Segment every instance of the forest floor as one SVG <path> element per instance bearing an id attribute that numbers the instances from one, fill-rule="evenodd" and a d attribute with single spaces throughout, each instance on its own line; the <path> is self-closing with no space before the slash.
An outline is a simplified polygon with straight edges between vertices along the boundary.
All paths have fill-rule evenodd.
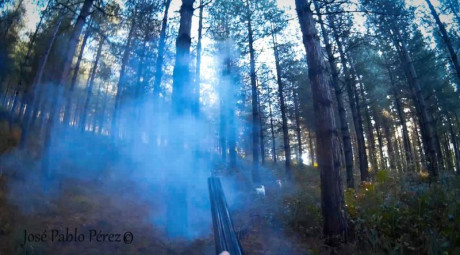
<path id="1" fill-rule="evenodd" d="M 250 163 L 243 160 L 237 173 L 229 174 L 220 173 L 238 237 L 246 254 L 415 254 L 460 254 L 460 177 L 444 172 L 437 182 L 430 184 L 425 175 L 416 173 L 404 174 L 382 170 L 374 175 L 374 182 L 361 185 L 356 191 L 348 190 L 345 197 L 350 223 L 352 241 L 335 247 L 327 246 L 321 236 L 321 215 L 319 170 L 312 167 L 294 165 L 293 172 L 295 181 L 289 184 L 284 181 L 284 167 L 280 164 L 269 164 L 261 169 L 266 196 L 258 196 L 249 182 Z M 24 153 L 16 148 L 19 137 L 14 127 L 0 121 L 1 150 L 0 161 L 0 254 L 215 254 L 211 223 L 204 227 L 209 230 L 192 239 L 167 239 L 165 229 L 152 223 L 152 219 L 165 211 L 164 201 L 149 184 L 143 185 L 121 176 L 105 176 L 101 178 L 74 178 L 70 176 L 45 184 L 57 187 L 54 192 L 45 192 L 39 175 L 35 174 L 37 163 L 33 161 L 34 153 Z M 23 246 L 24 232 L 40 234 L 46 229 L 49 236 L 52 228 L 64 231 L 67 226 L 72 231 L 77 226 L 79 233 L 95 229 L 110 233 L 132 232 L 134 239 L 131 244 L 120 243 L 62 242 L 28 242 Z M 236 185 L 238 192 L 230 192 L 230 185 Z M 79 169 L 66 169 L 73 172 Z"/>
<path id="2" fill-rule="evenodd" d="M 0 254 L 189 254 L 215 254 L 211 220 L 209 211 L 208 231 L 197 237 L 184 239 L 174 238 L 167 238 L 166 230 L 153 223 L 156 216 L 165 213 L 165 198 L 156 193 L 147 181 L 144 186 L 136 181 L 109 173 L 114 166 L 106 165 L 100 171 L 102 175 L 91 175 L 87 178 L 80 178 L 70 175 L 44 181 L 37 158 L 39 154 L 40 141 L 29 142 L 30 149 L 24 151 L 17 148 L 20 137 L 19 125 L 15 124 L 9 125 L 6 120 L 0 120 L 1 151 L 0 160 Z M 286 231 L 273 216 L 280 209 L 273 202 L 276 197 L 279 201 L 282 189 L 276 181 L 270 168 L 263 168 L 267 173 L 262 176 L 266 180 L 267 194 L 264 198 L 257 195 L 250 183 L 249 176 L 250 162 L 242 162 L 238 173 L 230 174 L 218 171 L 227 194 L 227 198 L 234 221 L 234 225 L 244 250 L 248 254 L 306 254 L 308 249 L 296 233 Z M 106 233 L 122 233 L 129 231 L 134 235 L 134 241 L 130 244 L 125 244 L 121 236 L 121 242 L 80 242 L 74 241 L 58 242 L 59 236 L 54 236 L 54 242 L 50 242 L 53 228 L 65 234 L 67 227 L 72 235 L 76 226 L 78 234 L 85 233 L 86 240 L 91 229 L 102 230 Z M 29 234 L 42 235 L 46 229 L 47 241 L 27 241 L 24 245 L 25 231 Z M 67 168 L 66 171 L 88 171 L 75 166 L 75 168 Z M 239 186 L 234 193 L 234 185 Z"/>

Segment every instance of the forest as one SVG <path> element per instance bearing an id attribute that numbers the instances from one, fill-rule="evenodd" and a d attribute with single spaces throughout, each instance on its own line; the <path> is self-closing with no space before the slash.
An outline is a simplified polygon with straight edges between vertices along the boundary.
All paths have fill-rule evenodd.
<path id="1" fill-rule="evenodd" d="M 381 254 L 460 254 L 460 59 L 460 2 L 456 0 L 0 0 L 0 254 Z"/>

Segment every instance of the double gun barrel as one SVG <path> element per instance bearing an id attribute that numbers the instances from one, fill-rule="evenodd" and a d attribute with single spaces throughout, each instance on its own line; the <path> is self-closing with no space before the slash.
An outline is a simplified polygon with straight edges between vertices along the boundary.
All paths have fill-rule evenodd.
<path id="1" fill-rule="evenodd" d="M 240 244 L 234 229 L 233 223 L 229 212 L 228 207 L 222 187 L 219 177 L 209 177 L 208 180 L 208 185 L 210 197 L 212 214 L 214 236 L 216 249 L 216 253 L 219 254 L 226 251 L 232 255 L 243 255 L 243 251 Z"/>

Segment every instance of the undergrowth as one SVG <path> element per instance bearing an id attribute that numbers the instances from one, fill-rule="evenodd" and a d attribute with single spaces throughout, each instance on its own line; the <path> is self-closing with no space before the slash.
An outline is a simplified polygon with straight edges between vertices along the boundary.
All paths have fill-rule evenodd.
<path id="1" fill-rule="evenodd" d="M 329 247 L 324 244 L 321 233 L 322 221 L 320 201 L 319 170 L 315 168 L 305 167 L 295 169 L 296 181 L 296 192 L 286 192 L 282 197 L 283 210 L 278 211 L 278 215 L 283 218 L 292 231 L 296 232 L 303 237 L 304 241 L 309 243 L 310 251 L 314 254 L 324 253 L 375 254 L 460 254 L 460 177 L 449 173 L 443 173 L 436 182 L 430 183 L 425 174 L 407 173 L 395 173 L 384 170 L 377 172 L 373 181 L 361 184 L 356 190 L 350 189 L 345 192 L 345 203 L 350 225 L 352 240 L 340 247 Z"/>

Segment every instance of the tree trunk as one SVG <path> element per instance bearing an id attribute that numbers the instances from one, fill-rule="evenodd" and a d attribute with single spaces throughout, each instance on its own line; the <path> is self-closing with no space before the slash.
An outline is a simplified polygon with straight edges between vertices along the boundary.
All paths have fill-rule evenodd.
<path id="1" fill-rule="evenodd" d="M 21 87 L 24 79 L 25 74 L 24 71 L 24 67 L 29 66 L 30 64 L 30 57 L 32 52 L 32 48 L 35 43 L 36 38 L 39 31 L 42 25 L 45 16 L 48 12 L 50 7 L 51 0 L 49 0 L 47 4 L 46 9 L 41 13 L 39 21 L 33 34 L 28 44 L 26 56 L 24 58 L 23 62 L 20 67 L 19 87 Z M 30 84 L 26 84 L 29 85 L 25 91 L 25 93 L 23 99 L 21 103 L 20 112 L 23 112 L 23 109 L 27 104 L 29 108 L 30 107 L 31 99 L 33 91 L 33 86 L 30 86 Z"/>
<path id="2" fill-rule="evenodd" d="M 72 106 L 73 100 L 73 95 L 75 86 L 78 76 L 81 62 L 86 45 L 87 42 L 92 33 L 91 28 L 92 21 L 90 21 L 88 25 L 87 30 L 84 37 L 81 45 L 80 50 L 74 70 L 68 94 L 64 112 L 64 123 L 68 123 L 70 118 L 70 114 Z"/>
<path id="3" fill-rule="evenodd" d="M 411 149 L 411 144 L 409 138 L 408 130 L 407 128 L 406 119 L 404 115 L 403 108 L 400 101 L 398 97 L 398 94 L 395 83 L 395 80 L 391 71 L 388 63 L 386 63 L 386 65 L 387 70 L 390 80 L 391 89 L 394 99 L 395 106 L 398 118 L 399 118 L 399 122 L 402 128 L 403 137 L 404 151 L 406 164 L 408 169 L 406 170 L 412 171 L 414 170 L 412 150 Z M 386 58 L 385 61 L 386 62 Z"/>
<path id="4" fill-rule="evenodd" d="M 99 61 L 101 56 L 102 50 L 103 45 L 105 40 L 103 36 L 101 36 L 95 60 L 91 71 L 90 78 L 86 91 L 86 97 L 84 106 L 82 112 L 81 116 L 80 123 L 81 132 L 85 132 L 86 124 L 87 113 L 89 105 L 90 99 L 91 98 L 94 84 L 94 80 L 96 75 Z"/>
<path id="5" fill-rule="evenodd" d="M 322 212 L 324 223 L 323 231 L 325 236 L 329 238 L 343 237 L 346 239 L 348 229 L 344 203 L 340 172 L 340 150 L 339 139 L 337 135 L 332 96 L 326 71 L 326 66 L 323 56 L 321 46 L 312 13 L 306 1 L 300 0 L 296 0 L 296 9 L 303 37 L 303 41 L 307 55 L 307 59 L 313 99 L 314 113 L 317 141 L 317 147 L 318 163 L 320 171 L 321 183 L 321 190 Z"/>
<path id="6" fill-rule="evenodd" d="M 227 105 L 226 94 L 227 96 L 227 90 L 226 88 L 228 85 L 226 80 L 220 80 L 222 81 L 220 85 L 219 92 L 219 99 L 220 97 L 219 106 L 219 142 L 222 162 L 225 164 L 227 160 L 227 125 L 226 121 L 227 121 L 225 106 Z M 226 76 L 225 73 L 230 72 L 228 68 L 224 73 L 224 77 Z"/>
<path id="7" fill-rule="evenodd" d="M 294 109 L 295 113 L 296 129 L 297 140 L 298 150 L 298 155 L 297 155 L 299 163 L 302 164 L 303 164 L 303 160 L 302 155 L 303 157 L 302 141 L 301 134 L 300 121 L 299 104 L 297 96 L 297 93 L 295 89 L 291 90 L 293 91 Z"/>
<path id="8" fill-rule="evenodd" d="M 168 20 L 168 13 L 171 1 L 172 0 L 165 0 L 165 4 L 164 2 L 165 7 L 164 14 L 162 22 L 162 28 L 161 28 L 159 41 L 158 48 L 158 54 L 156 62 L 154 85 L 154 98 L 155 102 L 154 102 L 158 107 L 158 103 L 160 92 L 161 81 L 163 73 L 162 67 L 163 65 L 165 51 L 166 41 L 166 32 Z"/>
<path id="9" fill-rule="evenodd" d="M 274 129 L 273 118 L 271 103 L 271 100 L 269 100 L 269 105 L 270 123 L 271 136 L 272 144 L 272 158 L 275 164 L 277 162 L 276 151 L 276 145 Z M 270 95 L 270 89 L 268 92 L 268 95 Z"/>
<path id="10" fill-rule="evenodd" d="M 439 126 L 437 124 L 437 118 L 435 118 L 432 111 L 430 111 L 430 116 L 432 120 L 433 132 L 434 142 L 436 146 L 435 148 L 438 162 L 438 169 L 441 170 L 445 170 L 445 166 L 446 168 L 444 161 L 443 151 L 441 148 L 441 146 L 438 129 L 435 127 Z M 440 108 L 439 107 L 435 105 L 434 109 Z"/>
<path id="11" fill-rule="evenodd" d="M 201 62 L 202 40 L 203 18 L 203 11 L 204 7 L 203 4 L 203 0 L 200 0 L 199 12 L 198 31 L 198 36 L 196 62 L 196 68 L 194 86 L 195 84 L 194 91 L 194 100 L 193 105 L 194 103 L 194 110 L 193 108 L 194 115 L 198 117 L 199 116 L 200 106 L 200 87 L 201 79 L 200 81 L 201 69 Z"/>
<path id="12" fill-rule="evenodd" d="M 274 31 L 271 31 L 272 36 L 272 40 L 274 52 L 276 72 L 278 89 L 278 98 L 279 96 L 282 123 L 283 139 L 285 155 L 286 178 L 290 179 L 292 178 L 291 165 L 291 155 L 289 133 L 287 121 L 286 111 L 286 107 L 284 97 L 284 85 L 282 81 L 281 73 L 281 69 L 279 56 L 278 47 L 276 40 L 276 35 L 275 37 Z"/>
<path id="13" fill-rule="evenodd" d="M 249 46 L 250 64 L 250 78 L 251 82 L 252 104 L 252 141 L 252 150 L 253 160 L 252 175 L 252 179 L 254 183 L 258 183 L 260 181 L 259 170 L 259 140 L 260 136 L 259 132 L 260 128 L 257 94 L 256 73 L 255 66 L 255 58 L 254 41 L 253 34 L 252 23 L 249 5 L 249 0 L 246 0 L 246 7 L 248 11 L 247 15 L 248 15 L 247 25 L 248 33 Z"/>
<path id="14" fill-rule="evenodd" d="M 361 178 L 362 182 L 369 180 L 368 163 L 366 152 L 362 120 L 360 112 L 360 108 L 357 96 L 356 91 L 355 75 L 348 69 L 347 62 L 341 41 L 340 42 L 339 36 L 334 23 L 334 20 L 330 16 L 330 25 L 333 31 L 335 40 L 337 44 L 342 65 L 345 76 L 346 88 L 348 96 L 350 106 L 352 113 L 352 117 L 354 125 L 358 150 L 358 155 Z"/>
<path id="15" fill-rule="evenodd" d="M 314 144 L 312 135 L 311 130 L 308 133 L 308 137 L 310 153 L 310 157 L 311 165 L 314 166 L 315 160 L 315 152 L 313 142 Z"/>
<path id="16" fill-rule="evenodd" d="M 342 142 L 344 151 L 344 157 L 346 173 L 347 187 L 354 189 L 353 164 L 353 156 L 352 145 L 349 130 L 345 108 L 342 95 L 342 90 L 339 84 L 339 75 L 335 61 L 335 59 L 330 41 L 329 36 L 323 21 L 321 15 L 318 16 L 318 21 L 321 27 L 324 42 L 326 46 L 326 50 L 327 54 L 332 77 L 331 84 L 334 88 L 337 104 L 338 111 L 340 122 L 340 129 L 342 138 Z M 317 12 L 320 13 L 320 9 L 318 3 L 314 1 L 315 7 Z"/>
<path id="17" fill-rule="evenodd" d="M 451 41 L 447 31 L 444 24 L 441 21 L 438 14 L 435 9 L 430 0 L 426 0 L 427 3 L 432 15 L 436 22 L 440 31 L 441 35 L 442 38 L 444 42 L 450 56 L 452 66 L 454 70 L 455 71 L 459 81 L 460 83 L 460 64 L 458 58 Z M 454 13 L 453 13 L 453 15 L 459 15 Z"/>
<path id="18" fill-rule="evenodd" d="M 49 167 L 50 155 L 51 133 L 56 113 L 59 113 L 61 109 L 60 106 L 60 102 L 59 87 L 63 87 L 67 80 L 72 62 L 73 56 L 75 55 L 76 49 L 80 35 L 87 17 L 88 16 L 94 0 L 85 0 L 82 7 L 71 36 L 68 43 L 67 47 L 67 51 L 64 59 L 63 66 L 60 79 L 60 85 L 55 91 L 51 97 L 52 100 L 50 108 L 50 113 L 45 133 L 45 140 L 44 145 L 45 149 L 44 156 L 42 160 L 42 167 L 43 171 L 48 177 L 51 173 Z"/>
<path id="19" fill-rule="evenodd" d="M 382 169 L 386 169 L 387 167 L 386 159 L 385 159 L 383 151 L 383 140 L 381 128 L 381 116 L 375 111 L 374 110 L 375 121 L 375 125 L 377 137 L 378 145 L 380 160 L 380 168 Z"/>
<path id="20" fill-rule="evenodd" d="M 25 116 L 22 125 L 23 125 L 22 130 L 21 137 L 20 148 L 24 148 L 28 133 L 29 125 L 30 120 L 35 118 L 33 114 L 34 111 L 38 110 L 39 103 L 40 99 L 38 96 L 39 95 L 38 91 L 40 90 L 38 86 L 42 87 L 41 82 L 44 70 L 46 65 L 52 48 L 56 39 L 57 34 L 61 25 L 62 21 L 64 15 L 61 15 L 56 22 L 53 28 L 52 36 L 48 42 L 47 46 L 45 50 L 40 59 L 36 74 L 34 78 L 33 82 L 30 87 L 30 91 L 31 91 L 29 100 L 27 99 L 32 105 L 27 105 Z"/>
<path id="21" fill-rule="evenodd" d="M 390 120 L 389 118 L 388 120 L 384 120 L 382 121 L 384 134 L 387 141 L 387 149 L 388 153 L 390 170 L 395 170 L 397 169 L 397 165 L 396 164 L 397 158 L 395 148 L 393 144 L 392 137 L 393 139 L 394 134 L 391 129 L 391 125 L 388 123 Z"/>
<path id="22" fill-rule="evenodd" d="M 118 136 L 118 126 L 117 126 L 121 96 L 123 92 L 125 80 L 125 70 L 128 63 L 129 58 L 131 50 L 131 44 L 134 32 L 136 26 L 136 22 L 137 6 L 136 6 L 133 12 L 133 19 L 130 28 L 124 52 L 123 53 L 119 78 L 117 86 L 117 92 L 115 97 L 114 110 L 112 118 L 112 125 L 111 132 L 112 136 Z"/>
<path id="23" fill-rule="evenodd" d="M 173 73 L 173 86 L 172 99 L 173 109 L 177 114 L 182 115 L 191 113 L 193 96 L 193 86 L 190 82 L 191 80 L 189 67 L 190 61 L 191 29 L 193 10 L 193 6 L 194 0 L 182 0 L 182 6 L 180 10 L 181 15 L 180 24 L 178 35 L 176 42 L 176 60 Z"/>
<path id="24" fill-rule="evenodd" d="M 397 48 L 400 48 L 401 52 L 401 56 L 407 72 L 409 83 L 412 92 L 416 101 L 416 106 L 420 115 L 419 120 L 422 133 L 422 138 L 427 164 L 431 177 L 436 178 L 438 175 L 438 161 L 436 153 L 436 143 L 434 135 L 433 123 L 426 104 L 425 97 L 421 88 L 415 67 L 406 45 L 401 36 L 398 28 L 393 27 L 392 30 L 396 36 L 397 40 Z"/>
<path id="25" fill-rule="evenodd" d="M 373 129 L 374 129 L 372 123 L 368 100 L 366 99 L 364 85 L 360 79 L 358 74 L 357 76 L 358 78 L 358 88 L 359 92 L 358 99 L 359 101 L 359 95 L 362 99 L 362 103 L 364 108 L 364 115 L 366 119 L 367 136 L 368 140 L 368 148 L 371 167 L 374 173 L 378 170 L 375 148 L 375 139 Z M 353 71 L 356 73 L 356 70 Z M 354 69 L 354 65 L 353 63 L 353 67 Z"/>
<path id="26" fill-rule="evenodd" d="M 191 37 L 191 32 L 192 20 L 194 8 L 193 9 L 194 0 L 182 0 L 182 5 L 180 11 L 180 18 L 178 35 L 176 41 L 176 49 L 175 64 L 173 72 L 172 98 L 171 96 L 173 114 L 170 120 L 173 125 L 175 121 L 182 121 L 193 115 L 193 81 L 190 74 L 190 65 L 191 59 L 190 55 Z M 170 198 L 167 207 L 167 224 L 170 226 L 178 226 L 167 231 L 170 236 L 179 236 L 183 237 L 187 236 L 188 228 L 187 209 L 187 188 L 183 185 L 178 185 L 169 189 Z M 184 139 L 183 134 L 186 128 L 182 125 L 176 126 L 174 136 L 171 140 L 171 148 L 177 153 L 186 153 L 184 146 Z M 178 181 L 185 182 L 181 176 L 177 176 Z"/>
<path id="27" fill-rule="evenodd" d="M 265 146 L 264 141 L 263 122 L 263 111 L 261 110 L 260 97 L 260 93 L 258 90 L 258 108 L 259 114 L 260 132 L 260 142 L 261 160 L 261 164 L 264 165 L 265 163 Z"/>
<path id="28" fill-rule="evenodd" d="M 455 163 L 456 173 L 458 174 L 460 171 L 460 153 L 458 147 L 457 139 L 456 135 L 454 131 L 453 122 L 451 116 L 447 113 L 446 112 L 447 117 L 449 133 L 450 135 L 454 150 Z"/>

